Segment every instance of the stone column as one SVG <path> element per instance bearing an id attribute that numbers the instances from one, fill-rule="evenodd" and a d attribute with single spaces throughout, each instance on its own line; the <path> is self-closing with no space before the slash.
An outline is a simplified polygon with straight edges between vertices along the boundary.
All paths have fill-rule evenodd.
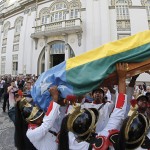
<path id="1" fill-rule="evenodd" d="M 64 35 L 65 43 L 65 60 L 69 59 L 69 52 L 68 39 L 68 35 L 66 34 Z"/>

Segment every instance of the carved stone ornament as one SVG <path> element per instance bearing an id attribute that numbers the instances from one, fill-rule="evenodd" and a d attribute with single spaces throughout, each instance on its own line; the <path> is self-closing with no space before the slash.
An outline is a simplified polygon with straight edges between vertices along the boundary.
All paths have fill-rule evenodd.
<path id="1" fill-rule="evenodd" d="M 78 46 L 82 46 L 81 45 L 82 33 L 77 33 L 78 42 Z"/>
<path id="2" fill-rule="evenodd" d="M 70 43 L 74 43 L 75 42 L 75 38 L 71 38 L 70 41 Z"/>
<path id="3" fill-rule="evenodd" d="M 42 42 L 40 42 L 40 46 L 43 47 L 44 43 Z"/>
<path id="4" fill-rule="evenodd" d="M 115 6 L 117 4 L 115 3 L 120 3 L 119 0 L 111 0 L 111 6 Z M 130 0 L 125 0 L 126 4 L 127 2 L 129 6 L 132 6 L 132 1 Z"/>
<path id="5" fill-rule="evenodd" d="M 34 38 L 35 44 L 35 48 L 37 51 L 38 43 L 38 38 Z"/>
<path id="6" fill-rule="evenodd" d="M 141 5 L 144 6 L 146 5 L 147 0 L 141 0 Z"/>
<path id="7" fill-rule="evenodd" d="M 115 6 L 115 0 L 111 0 L 111 6 Z"/>

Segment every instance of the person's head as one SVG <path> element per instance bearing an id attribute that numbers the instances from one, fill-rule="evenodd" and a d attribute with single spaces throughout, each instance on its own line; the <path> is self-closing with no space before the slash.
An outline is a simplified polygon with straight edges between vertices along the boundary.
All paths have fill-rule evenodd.
<path id="1" fill-rule="evenodd" d="M 104 92 L 106 95 L 109 89 L 107 88 L 109 87 L 103 87 Z"/>
<path id="2" fill-rule="evenodd" d="M 23 99 L 21 99 L 19 103 L 19 107 L 22 113 L 23 117 L 26 121 L 28 123 L 32 123 L 37 125 L 40 126 L 43 121 L 44 113 L 43 111 L 36 106 L 32 106 L 24 97 Z"/>
<path id="3" fill-rule="evenodd" d="M 30 78 L 31 86 L 33 86 L 35 82 L 33 81 L 35 80 L 31 79 Z"/>
<path id="4" fill-rule="evenodd" d="M 149 128 L 149 123 L 147 118 L 142 114 L 135 111 L 132 115 L 127 117 L 123 122 L 122 127 L 121 127 L 118 139 L 117 147 L 116 150 L 126 150 L 126 149 L 130 150 L 135 149 L 142 145 L 145 138 L 147 132 Z"/>
<path id="5" fill-rule="evenodd" d="M 70 114 L 69 113 L 67 124 L 68 131 L 70 131 L 74 133 L 76 137 L 79 142 L 81 141 L 85 141 L 90 139 L 93 134 L 95 134 L 95 132 L 96 124 L 98 120 L 99 114 L 98 110 L 93 108 L 85 109 L 81 109 L 81 107 L 79 106 L 75 106 Z"/>
<path id="6" fill-rule="evenodd" d="M 92 91 L 93 100 L 98 104 L 105 102 L 104 101 L 104 93 L 103 89 L 99 88 L 95 89 Z"/>
<path id="7" fill-rule="evenodd" d="M 40 126 L 43 122 L 44 114 L 45 113 L 41 114 L 38 118 L 33 121 L 29 121 L 29 123 L 32 123 L 38 125 L 36 126 Z"/>
<path id="8" fill-rule="evenodd" d="M 11 86 L 15 87 L 15 83 L 12 79 L 11 84 Z"/>
<path id="9" fill-rule="evenodd" d="M 19 77 L 17 75 L 15 79 L 17 82 L 19 79 Z"/>
<path id="10" fill-rule="evenodd" d="M 26 89 L 29 90 L 31 89 L 32 82 L 31 81 L 27 81 L 26 85 Z"/>
<path id="11" fill-rule="evenodd" d="M 146 91 L 149 92 L 150 92 L 150 86 L 147 86 Z"/>
<path id="12" fill-rule="evenodd" d="M 139 112 L 144 113 L 145 113 L 145 112 L 147 108 L 148 101 L 148 97 L 144 95 L 140 95 L 137 99 L 137 104 L 139 108 L 138 109 Z"/>
<path id="13" fill-rule="evenodd" d="M 148 102 L 150 102 L 150 92 L 147 92 L 146 95 L 148 98 Z"/>

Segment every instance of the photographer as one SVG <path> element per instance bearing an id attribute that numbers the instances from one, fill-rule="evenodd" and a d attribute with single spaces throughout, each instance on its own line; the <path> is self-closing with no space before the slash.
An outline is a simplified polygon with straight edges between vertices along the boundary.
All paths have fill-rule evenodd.
<path id="1" fill-rule="evenodd" d="M 11 81 L 11 85 L 8 87 L 7 91 L 9 94 L 9 109 L 10 109 L 15 106 L 15 102 L 16 104 L 14 96 L 14 91 L 15 93 L 18 89 L 16 86 L 14 81 Z"/>

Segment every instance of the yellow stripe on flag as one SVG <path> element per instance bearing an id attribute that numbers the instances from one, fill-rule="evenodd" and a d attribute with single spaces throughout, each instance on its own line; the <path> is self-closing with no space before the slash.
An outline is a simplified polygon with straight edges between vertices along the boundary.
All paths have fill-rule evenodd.
<path id="1" fill-rule="evenodd" d="M 66 70 L 70 70 L 71 69 L 87 63 L 100 59 L 106 57 L 110 56 L 124 52 L 128 51 L 143 45 L 150 43 L 150 30 L 142 32 L 141 32 L 132 36 L 128 37 L 112 42 L 111 42 L 100 47 L 96 48 L 91 51 L 86 52 L 86 53 L 67 60 L 66 63 Z"/>

